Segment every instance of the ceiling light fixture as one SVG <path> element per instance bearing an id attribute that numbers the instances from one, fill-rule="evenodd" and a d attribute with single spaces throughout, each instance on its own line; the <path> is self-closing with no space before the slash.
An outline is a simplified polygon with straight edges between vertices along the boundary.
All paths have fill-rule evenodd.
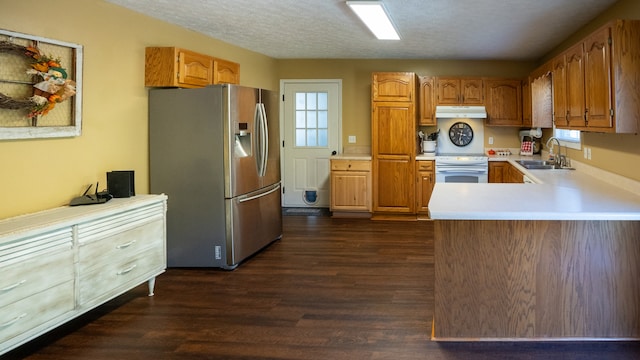
<path id="1" fill-rule="evenodd" d="M 401 40 L 382 2 L 380 1 L 346 1 L 346 3 L 365 24 L 376 37 L 381 40 Z"/>

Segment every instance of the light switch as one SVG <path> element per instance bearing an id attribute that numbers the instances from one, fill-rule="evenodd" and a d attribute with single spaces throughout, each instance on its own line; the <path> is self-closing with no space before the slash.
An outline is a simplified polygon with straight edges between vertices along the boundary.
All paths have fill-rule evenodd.
<path id="1" fill-rule="evenodd" d="M 356 143 L 356 136 L 351 135 L 349 136 L 348 137 L 348 142 L 351 143 Z"/>

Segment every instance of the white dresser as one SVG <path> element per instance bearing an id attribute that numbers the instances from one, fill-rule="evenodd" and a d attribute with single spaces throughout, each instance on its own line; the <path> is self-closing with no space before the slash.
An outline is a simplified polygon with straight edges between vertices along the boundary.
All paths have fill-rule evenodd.
<path id="1" fill-rule="evenodd" d="M 149 294 L 153 295 L 155 277 L 166 270 L 166 219 L 167 199 L 166 195 L 141 195 L 129 198 L 113 199 L 105 204 L 73 207 L 63 207 L 12 218 L 0 220 L 0 355 L 96 307 L 144 282 L 149 281 Z"/>

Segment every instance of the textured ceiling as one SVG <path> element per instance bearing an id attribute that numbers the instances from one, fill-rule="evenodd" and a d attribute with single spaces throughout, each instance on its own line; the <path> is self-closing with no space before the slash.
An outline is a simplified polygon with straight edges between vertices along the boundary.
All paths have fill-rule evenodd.
<path id="1" fill-rule="evenodd" d="M 534 60 L 541 57 L 604 10 L 614 4 L 617 0 L 383 0 L 401 36 L 401 41 L 378 41 L 349 9 L 344 0 L 180 0 L 104 0 L 130 9 L 207 35 L 225 42 L 279 59 L 292 58 L 433 59 L 481 59 Z"/>

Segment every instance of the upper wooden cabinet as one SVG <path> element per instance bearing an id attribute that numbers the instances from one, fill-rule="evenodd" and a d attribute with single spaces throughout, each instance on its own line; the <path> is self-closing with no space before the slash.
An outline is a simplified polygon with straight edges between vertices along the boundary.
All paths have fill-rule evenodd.
<path id="1" fill-rule="evenodd" d="M 371 128 L 372 138 L 372 211 L 382 215 L 415 214 L 415 159 L 418 145 L 416 136 L 417 126 L 416 103 L 415 99 L 417 79 L 415 73 L 372 73 L 372 124 Z"/>
<path id="2" fill-rule="evenodd" d="M 553 60 L 554 121 L 557 127 L 587 131 L 629 133 L 637 133 L 640 120 L 640 102 L 637 97 L 637 90 L 640 85 L 640 67 L 637 60 L 640 56 L 640 20 L 613 20 L 568 49 Z M 562 82 L 561 64 L 564 60 L 565 81 Z M 561 97 L 564 96 L 566 108 L 562 109 Z M 566 120 L 562 120 L 562 110 L 566 110 Z"/>
<path id="3" fill-rule="evenodd" d="M 567 119 L 569 127 L 579 127 L 584 125 L 585 121 L 585 95 L 583 45 L 581 42 L 569 48 L 565 53 L 566 65 L 566 89 Z"/>
<path id="4" fill-rule="evenodd" d="M 483 105 L 483 79 L 479 78 L 437 78 L 437 97 L 436 101 L 437 105 Z"/>
<path id="5" fill-rule="evenodd" d="M 183 49 L 174 47 L 148 47 L 145 51 L 145 86 L 152 87 L 178 87 L 189 88 L 202 87 L 213 84 L 224 83 L 239 84 L 239 64 Z"/>
<path id="6" fill-rule="evenodd" d="M 415 101 L 416 83 L 416 76 L 414 73 L 406 72 L 383 72 L 379 73 L 373 73 L 372 86 L 372 101 Z"/>
<path id="7" fill-rule="evenodd" d="M 435 109 L 435 77 L 421 76 L 419 79 L 419 125 L 424 126 L 436 126 Z"/>
<path id="8" fill-rule="evenodd" d="M 214 58 L 213 84 L 240 84 L 240 65 L 237 63 L 217 58 Z"/>
<path id="9" fill-rule="evenodd" d="M 564 54 L 560 54 L 551 61 L 552 67 L 552 90 L 553 110 L 553 119 L 555 126 L 560 128 L 568 126 L 568 121 L 566 93 L 566 59 Z"/>
<path id="10" fill-rule="evenodd" d="M 523 81 L 523 125 L 529 127 L 552 128 L 553 124 L 552 69 L 552 62 L 547 62 L 533 71 L 528 78 L 528 89 Z M 528 90 L 528 95 L 524 92 Z M 528 111 L 530 113 L 525 115 Z"/>
<path id="11" fill-rule="evenodd" d="M 520 80 L 500 79 L 484 79 L 485 95 L 485 103 L 487 114 L 486 125 L 510 126 L 524 126 L 522 114 L 522 85 Z"/>

